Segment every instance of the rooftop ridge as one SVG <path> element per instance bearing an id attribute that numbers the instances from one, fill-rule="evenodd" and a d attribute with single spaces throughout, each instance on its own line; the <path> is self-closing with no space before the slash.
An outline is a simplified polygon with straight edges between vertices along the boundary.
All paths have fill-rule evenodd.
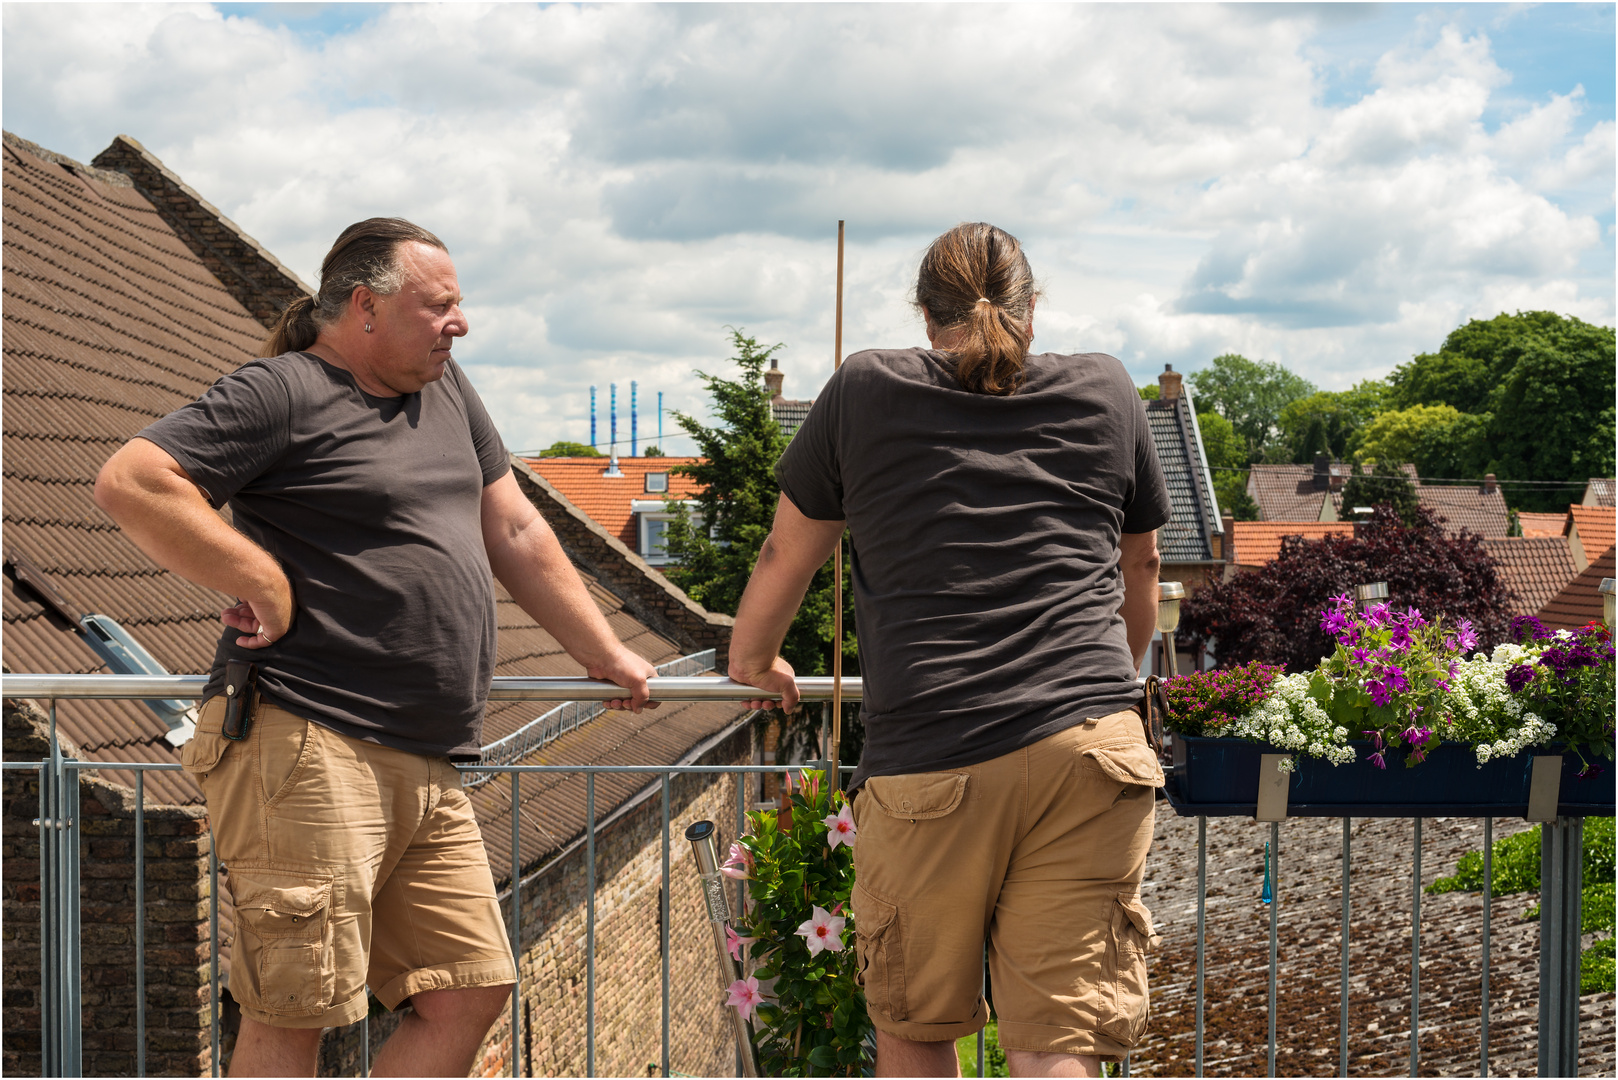
<path id="1" fill-rule="evenodd" d="M 90 179 L 116 187 L 135 187 L 133 180 L 122 172 L 86 165 L 65 155 L 47 149 L 10 131 L 2 131 L 4 144 L 19 148 L 40 159 L 64 166 Z"/>

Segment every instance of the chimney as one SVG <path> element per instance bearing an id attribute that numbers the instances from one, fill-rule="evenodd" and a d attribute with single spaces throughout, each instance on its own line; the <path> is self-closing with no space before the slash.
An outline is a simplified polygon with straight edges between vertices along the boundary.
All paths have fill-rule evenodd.
<path id="1" fill-rule="evenodd" d="M 783 396 L 784 374 L 779 370 L 777 360 L 772 357 L 769 370 L 765 372 L 764 378 L 772 400 L 779 399 Z"/>
<path id="2" fill-rule="evenodd" d="M 1314 457 L 1313 468 L 1313 486 L 1315 490 L 1328 490 L 1330 486 L 1331 460 L 1330 455 L 1324 452 L 1317 452 Z"/>
<path id="3" fill-rule="evenodd" d="M 1349 472 L 1349 465 L 1333 463 L 1329 468 L 1329 487 L 1331 491 L 1340 491 L 1344 485 Z"/>
<path id="4" fill-rule="evenodd" d="M 1221 527 L 1223 534 L 1223 540 L 1221 557 L 1227 562 L 1235 562 L 1234 527 L 1235 521 L 1232 516 L 1226 515 L 1221 517 Z"/>
<path id="5" fill-rule="evenodd" d="M 1498 484 L 1496 474 L 1492 473 L 1487 473 L 1484 478 L 1483 489 L 1484 494 L 1494 494 L 1498 489 Z"/>
<path id="6" fill-rule="evenodd" d="M 1182 386 L 1182 375 L 1174 372 L 1171 364 L 1166 364 L 1164 373 L 1159 376 L 1160 394 L 1160 399 L 1165 401 L 1177 399 L 1181 396 Z"/>

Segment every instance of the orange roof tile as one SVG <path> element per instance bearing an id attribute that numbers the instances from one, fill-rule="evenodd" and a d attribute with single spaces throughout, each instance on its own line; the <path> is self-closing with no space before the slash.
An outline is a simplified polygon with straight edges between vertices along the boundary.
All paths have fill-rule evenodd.
<path id="1" fill-rule="evenodd" d="M 1500 575 L 1514 595 L 1512 614 L 1535 614 L 1571 580 L 1577 572 L 1566 538 L 1558 536 L 1490 537 L 1481 539 L 1483 547 L 1497 562 Z"/>
<path id="2" fill-rule="evenodd" d="M 1570 505 L 1570 514 L 1587 558 L 1593 560 L 1618 542 L 1614 535 L 1618 530 L 1618 512 L 1612 507 Z"/>
<path id="3" fill-rule="evenodd" d="M 1300 535 L 1309 540 L 1318 540 L 1330 535 L 1353 535 L 1352 522 L 1234 522 L 1230 556 L 1233 563 L 1245 566 L 1263 566 L 1279 555 L 1283 537 Z"/>
<path id="4" fill-rule="evenodd" d="M 1615 549 L 1609 545 L 1606 551 L 1545 604 L 1537 616 L 1547 628 L 1575 630 L 1603 617 L 1603 601 L 1598 589 L 1601 579 L 1618 576 L 1615 566 Z"/>
<path id="5" fill-rule="evenodd" d="M 587 457 L 526 458 L 522 459 L 574 504 L 633 551 L 639 552 L 639 540 L 631 507 L 632 500 L 661 500 L 663 493 L 648 493 L 644 487 L 647 473 L 668 473 L 669 496 L 692 498 L 703 489 L 692 478 L 671 473 L 673 467 L 695 463 L 703 459 L 693 457 L 619 458 L 620 477 L 603 476 L 610 459 Z"/>
<path id="6" fill-rule="evenodd" d="M 1566 512 L 1549 513 L 1529 512 L 1519 512 L 1518 517 L 1523 537 L 1562 537 L 1566 535 L 1569 516 Z"/>

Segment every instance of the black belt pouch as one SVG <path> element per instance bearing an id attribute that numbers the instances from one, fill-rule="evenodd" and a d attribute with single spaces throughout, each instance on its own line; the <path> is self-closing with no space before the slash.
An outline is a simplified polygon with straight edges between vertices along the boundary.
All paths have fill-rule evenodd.
<path id="1" fill-rule="evenodd" d="M 256 665 L 241 660 L 231 660 L 226 663 L 225 690 L 226 704 L 222 732 L 226 738 L 236 741 L 244 740 L 249 733 L 257 703 L 258 670 Z"/>

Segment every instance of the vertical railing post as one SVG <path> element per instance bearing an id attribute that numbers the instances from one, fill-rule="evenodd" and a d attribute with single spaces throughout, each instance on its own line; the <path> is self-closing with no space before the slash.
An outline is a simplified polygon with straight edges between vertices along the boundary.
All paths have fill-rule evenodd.
<path id="1" fill-rule="evenodd" d="M 508 930 L 516 975 L 511 998 L 511 1075 L 514 1079 L 522 1074 L 518 1064 L 521 1044 L 520 1010 L 521 1006 L 521 970 L 520 903 L 521 877 L 520 836 L 520 773 L 514 771 L 509 774 L 511 781 L 511 922 Z"/>
<path id="2" fill-rule="evenodd" d="M 135 774 L 135 810 L 134 833 L 135 861 L 134 933 L 136 961 L 135 979 L 136 1005 L 136 1075 L 143 1078 L 146 1074 L 145 917 L 144 842 L 144 769 L 136 769 Z"/>
<path id="3" fill-rule="evenodd" d="M 60 992 L 62 965 L 59 959 L 59 929 L 57 859 L 57 831 L 55 827 L 56 748 L 54 734 L 54 701 L 51 708 L 53 724 L 50 748 L 38 771 L 38 816 L 35 820 L 39 834 L 40 909 L 41 929 L 40 951 L 41 1071 L 45 1077 L 63 1076 L 59 1039 L 62 1026 Z"/>
<path id="4" fill-rule="evenodd" d="M 586 777 L 587 825 L 587 890 L 588 894 L 586 955 L 587 967 L 586 1024 L 586 1077 L 595 1077 L 595 997 L 596 847 L 595 772 L 587 772 Z"/>
<path id="5" fill-rule="evenodd" d="M 1581 928 L 1582 854 L 1582 818 L 1559 817 L 1541 826 L 1540 970 L 1538 1069 L 1539 1076 L 1578 1076 L 1579 972 Z"/>
<path id="6" fill-rule="evenodd" d="M 1409 1064 L 1411 1077 L 1417 1076 L 1419 1064 L 1420 979 L 1419 969 L 1421 925 L 1420 914 L 1422 887 L 1421 857 L 1422 853 L 1422 819 L 1418 815 L 1414 820 L 1412 907 L 1412 949 Z"/>
<path id="7" fill-rule="evenodd" d="M 1198 827 L 1197 852 L 1197 930 L 1195 948 L 1196 965 L 1195 986 L 1195 1024 L 1194 1028 L 1195 1048 L 1195 1075 L 1201 1077 L 1204 1073 L 1204 1004 L 1207 842 L 1206 837 L 1207 817 L 1199 815 L 1197 819 Z"/>
<path id="8" fill-rule="evenodd" d="M 1491 959 L 1492 901 L 1492 818 L 1484 817 L 1483 877 L 1483 928 L 1482 935 L 1480 1077 L 1489 1077 L 1490 974 Z"/>
<path id="9" fill-rule="evenodd" d="M 1340 989 L 1339 1076 L 1348 1077 L 1349 1054 L 1348 1043 L 1349 1005 L 1350 996 L 1349 977 L 1351 912 L 1351 819 L 1345 816 L 1342 820 L 1342 891 Z"/>
<path id="10" fill-rule="evenodd" d="M 66 892 L 68 907 L 66 923 L 69 936 L 68 964 L 69 1006 L 66 1017 L 71 1025 L 69 1054 L 67 1060 L 71 1076 L 83 1077 L 82 1058 L 82 929 L 80 879 L 81 798 L 80 771 L 69 767 L 64 778 L 66 821 L 65 844 L 69 870 Z"/>

